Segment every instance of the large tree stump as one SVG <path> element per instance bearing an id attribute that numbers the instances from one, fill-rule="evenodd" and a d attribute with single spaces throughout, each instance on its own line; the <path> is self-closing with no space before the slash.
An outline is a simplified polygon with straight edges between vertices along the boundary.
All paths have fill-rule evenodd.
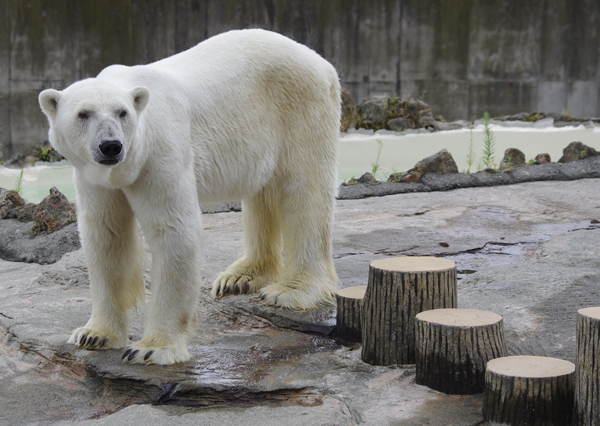
<path id="1" fill-rule="evenodd" d="M 457 308 L 456 263 L 446 259 L 431 257 L 396 257 L 376 260 L 370 264 L 368 285 L 363 304 L 361 321 L 362 325 L 362 361 L 374 365 L 415 364 L 415 316 L 420 312 L 433 309 L 446 308 Z"/>
<path id="2" fill-rule="evenodd" d="M 600 312 L 600 307 L 591 307 L 578 310 L 577 335 L 577 352 L 576 356 L 577 378 L 577 384 L 575 394 L 575 410 L 576 424 L 589 426 L 593 425 L 600 426 Z"/>
<path id="3" fill-rule="evenodd" d="M 356 342 L 361 342 L 361 309 L 367 285 L 344 288 L 336 293 L 337 308 L 335 335 L 345 340 Z"/>
<path id="4" fill-rule="evenodd" d="M 571 424 L 574 400 L 574 379 L 575 365 L 570 362 L 554 358 L 531 356 L 512 356 L 492 360 L 488 362 L 485 378 L 485 392 L 483 410 L 485 420 L 500 423 L 507 423 L 514 426 L 524 425 L 545 426 L 563 426 Z"/>
<path id="5" fill-rule="evenodd" d="M 502 317 L 492 312 L 468 309 L 437 309 L 419 313 L 416 317 L 416 383 L 449 394 L 470 395 L 484 392 L 484 382 L 486 365 L 489 360 L 506 356 L 507 352 L 505 343 Z"/>

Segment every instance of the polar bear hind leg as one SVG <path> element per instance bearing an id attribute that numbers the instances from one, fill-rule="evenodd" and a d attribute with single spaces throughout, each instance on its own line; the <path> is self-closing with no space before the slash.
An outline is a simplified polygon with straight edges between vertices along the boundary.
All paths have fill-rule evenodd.
<path id="1" fill-rule="evenodd" d="M 306 310 L 333 304 L 339 284 L 332 257 L 331 238 L 331 229 L 333 218 L 333 192 L 325 183 L 320 190 L 299 194 L 297 185 L 289 189 L 290 193 L 287 198 L 284 193 L 282 204 L 283 222 L 283 242 L 285 265 L 281 278 L 260 290 L 260 298 L 267 304 L 291 309 Z M 312 184 L 306 183 L 303 187 L 310 188 Z"/>
<path id="2" fill-rule="evenodd" d="M 242 219 L 244 234 L 244 255 L 231 265 L 217 277 L 212 286 L 212 297 L 219 297 L 234 294 L 256 293 L 265 286 L 274 282 L 279 278 L 283 265 L 281 253 L 281 220 L 278 205 L 277 191 L 268 186 L 255 195 L 242 201 Z"/>

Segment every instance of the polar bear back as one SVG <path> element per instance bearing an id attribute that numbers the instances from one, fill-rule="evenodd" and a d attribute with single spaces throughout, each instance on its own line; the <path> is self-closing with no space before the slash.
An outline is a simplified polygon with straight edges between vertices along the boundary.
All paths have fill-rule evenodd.
<path id="1" fill-rule="evenodd" d="M 331 159 L 337 157 L 337 138 L 339 134 L 339 81 L 334 67 L 312 50 L 276 33 L 262 30 L 238 30 L 215 36 L 186 51 L 151 64 L 133 67 L 111 66 L 97 76 L 119 82 L 126 88 L 142 85 L 150 89 L 150 100 L 144 116 L 147 139 L 159 138 L 149 146 L 165 145 L 165 139 L 177 149 L 171 150 L 194 158 L 199 200 L 207 203 L 242 199 L 257 192 L 274 178 L 302 179 L 305 175 L 319 176 L 327 182 L 335 178 L 337 172 Z M 167 110 L 170 118 L 175 110 L 179 119 L 172 123 L 172 132 L 165 128 L 164 119 Z M 185 136 L 171 138 L 170 135 L 184 132 Z"/>

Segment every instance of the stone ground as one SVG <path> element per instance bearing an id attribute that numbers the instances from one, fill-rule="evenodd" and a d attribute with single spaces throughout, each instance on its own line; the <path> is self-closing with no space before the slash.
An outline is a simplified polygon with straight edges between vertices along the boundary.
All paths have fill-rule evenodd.
<path id="1" fill-rule="evenodd" d="M 266 308 L 249 296 L 234 296 L 215 301 L 208 296 L 210 281 L 240 253 L 243 238 L 239 211 L 204 215 L 206 258 L 196 335 L 191 344 L 193 361 L 175 366 L 134 366 L 121 363 L 121 350 L 90 352 L 65 344 L 70 331 L 86 322 L 91 310 L 89 282 L 82 250 L 67 253 L 57 263 L 46 265 L 0 261 L 0 425 L 41 424 L 69 424 L 94 425 L 140 423 L 146 424 L 269 425 L 483 425 L 482 396 L 449 396 L 415 384 L 415 366 L 374 367 L 361 362 L 359 345 L 347 346 L 327 336 L 336 322 L 334 308 L 306 313 Z M 583 180 L 536 182 L 504 186 L 458 189 L 446 192 L 411 193 L 337 202 L 334 238 L 335 263 L 343 286 L 366 285 L 370 261 L 386 256 L 413 255 L 442 256 L 456 261 L 459 270 L 458 307 L 491 310 L 503 316 L 509 353 L 552 356 L 574 361 L 577 309 L 600 305 L 600 179 Z M 135 313 L 130 337 L 137 340 L 142 334 L 143 309 Z"/>

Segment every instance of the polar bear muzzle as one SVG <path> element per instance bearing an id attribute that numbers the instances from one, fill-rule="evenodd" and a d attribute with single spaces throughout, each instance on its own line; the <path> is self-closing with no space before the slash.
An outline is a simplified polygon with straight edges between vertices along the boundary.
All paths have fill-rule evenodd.
<path id="1" fill-rule="evenodd" d="M 103 140 L 99 146 L 99 150 L 103 157 L 96 160 L 99 164 L 106 165 L 110 166 L 118 164 L 122 159 L 122 143 L 118 140 Z"/>

